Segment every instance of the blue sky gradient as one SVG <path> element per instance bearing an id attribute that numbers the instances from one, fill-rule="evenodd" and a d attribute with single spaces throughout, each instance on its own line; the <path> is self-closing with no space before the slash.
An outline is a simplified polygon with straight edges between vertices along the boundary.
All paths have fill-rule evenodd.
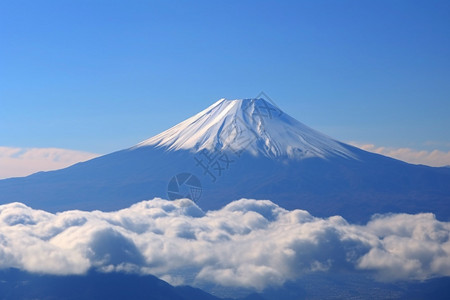
<path id="1" fill-rule="evenodd" d="M 450 1 L 444 1 L 247 1 L 90 1 L 84 0 L 34 1 L 0 1 L 0 145 L 23 147 L 58 147 L 100 153 L 107 153 L 133 145 L 181 121 L 208 106 L 220 98 L 251 98 L 263 90 L 285 111 L 305 124 L 343 141 L 355 141 L 393 147 L 409 147 L 417 149 L 450 151 Z"/>

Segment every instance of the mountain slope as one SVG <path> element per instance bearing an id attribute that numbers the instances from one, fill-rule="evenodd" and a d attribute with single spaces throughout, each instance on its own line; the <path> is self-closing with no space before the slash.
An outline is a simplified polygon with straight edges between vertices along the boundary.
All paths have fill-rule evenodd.
<path id="1" fill-rule="evenodd" d="M 177 174 L 186 173 L 194 175 L 201 184 L 201 188 L 187 185 L 187 191 L 178 191 L 182 195 L 188 195 L 196 188 L 195 200 L 202 209 L 216 209 L 233 200 L 243 198 L 269 199 L 288 209 L 305 209 L 317 216 L 341 215 L 351 221 L 366 221 L 373 213 L 400 212 L 415 213 L 425 211 L 432 211 L 442 220 L 449 220 L 450 211 L 450 169 L 413 165 L 358 149 L 332 139 L 300 123 L 265 100 L 228 100 L 222 99 L 205 110 L 168 130 L 131 148 L 113 153 L 57 171 L 38 173 L 27 177 L 0 180 L 0 203 L 19 201 L 32 207 L 55 211 L 70 209 L 91 209 L 112 210 L 126 207 L 135 202 L 156 197 L 168 198 L 168 189 L 174 189 L 169 183 L 180 184 Z"/>
<path id="2" fill-rule="evenodd" d="M 120 273 L 101 273 L 92 271 L 83 276 L 75 275 L 58 276 L 54 275 L 33 274 L 14 269 L 2 269 L 0 272 L 0 299 L 6 299 L 74 299 L 80 300 L 87 299 L 107 299 L 111 300 L 116 299 L 132 299 L 189 300 L 193 299 L 206 300 L 219 300 L 220 298 L 215 297 L 199 289 L 188 287 L 174 287 L 152 275 L 143 275 Z"/>

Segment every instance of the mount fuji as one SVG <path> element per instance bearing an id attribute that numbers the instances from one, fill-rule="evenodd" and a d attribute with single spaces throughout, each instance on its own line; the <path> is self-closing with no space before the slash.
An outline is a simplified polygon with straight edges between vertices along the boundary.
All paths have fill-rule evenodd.
<path id="1" fill-rule="evenodd" d="M 450 218 L 450 169 L 415 165 L 365 151 L 335 140 L 310 128 L 291 117 L 269 101 L 262 99 L 229 100 L 221 99 L 196 115 L 161 133 L 130 148 L 109 154 L 60 170 L 36 173 L 27 177 L 0 180 L 0 203 L 19 201 L 32 207 L 55 212 L 70 209 L 92 210 L 97 209 L 110 211 L 126 207 L 138 201 L 160 197 L 173 199 L 183 197 L 190 197 L 204 210 L 217 209 L 236 199 L 245 198 L 268 199 L 288 209 L 305 209 L 317 216 L 341 215 L 349 221 L 365 222 L 375 213 L 400 212 L 410 213 L 433 212 L 443 221 Z"/>

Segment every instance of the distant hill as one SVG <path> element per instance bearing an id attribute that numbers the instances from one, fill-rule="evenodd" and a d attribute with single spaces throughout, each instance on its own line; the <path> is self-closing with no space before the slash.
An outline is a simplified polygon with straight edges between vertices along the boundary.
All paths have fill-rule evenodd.
<path id="1" fill-rule="evenodd" d="M 190 300 L 194 299 L 203 300 L 218 300 L 220 299 L 198 289 L 190 287 L 184 287 L 176 288 L 152 275 L 147 275 L 143 276 L 134 274 L 120 273 L 101 273 L 92 271 L 86 275 L 80 276 L 76 275 L 64 276 L 33 274 L 13 269 L 4 269 L 0 271 L 0 298 L 4 300 L 24 300 L 39 299 L 58 300 L 62 299 L 71 300 L 89 300 L 96 299 L 121 300 L 125 299 L 144 300 L 154 299 L 163 300 Z"/>

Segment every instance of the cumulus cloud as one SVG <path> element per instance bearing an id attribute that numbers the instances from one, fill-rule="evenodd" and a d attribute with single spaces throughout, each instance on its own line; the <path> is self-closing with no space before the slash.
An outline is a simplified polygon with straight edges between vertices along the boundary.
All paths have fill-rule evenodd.
<path id="1" fill-rule="evenodd" d="M 55 148 L 30 148 L 2 147 L 0 145 L 0 179 L 11 177 L 26 176 L 39 171 L 48 171 L 63 168 L 79 162 L 88 160 L 98 156 L 97 154 L 79 151 Z"/>
<path id="2" fill-rule="evenodd" d="M 368 151 L 387 156 L 401 160 L 409 163 L 416 164 L 422 164 L 436 167 L 445 166 L 450 166 L 450 151 L 446 152 L 438 150 L 427 151 L 425 150 L 419 150 L 408 148 L 379 147 L 373 144 L 367 144 L 355 142 L 349 142 L 349 144 L 362 149 Z"/>
<path id="3" fill-rule="evenodd" d="M 13 203 L 0 206 L 0 268 L 13 267 L 33 272 L 56 274 L 82 274 L 93 268 L 106 272 L 116 271 L 154 274 L 174 284 L 204 285 L 209 284 L 261 290 L 269 286 L 283 284 L 286 280 L 295 279 L 308 272 L 372 272 L 377 279 L 385 281 L 402 280 L 420 280 L 440 276 L 450 276 L 450 223 L 437 221 L 433 214 L 402 214 L 374 216 L 370 222 L 364 226 L 350 224 L 339 215 L 325 219 L 317 218 L 302 210 L 288 211 L 269 201 L 242 199 L 231 203 L 219 210 L 204 212 L 188 199 L 172 201 L 156 199 L 138 203 L 128 208 L 113 212 L 92 211 L 88 212 L 72 210 L 54 214 L 28 207 L 20 203 Z"/>

